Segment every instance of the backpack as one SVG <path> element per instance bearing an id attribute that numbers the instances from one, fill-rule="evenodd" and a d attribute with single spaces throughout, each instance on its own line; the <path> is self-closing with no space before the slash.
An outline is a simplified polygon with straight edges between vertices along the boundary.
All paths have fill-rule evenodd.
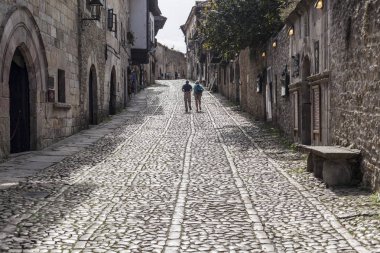
<path id="1" fill-rule="evenodd" d="M 196 85 L 194 91 L 195 89 L 195 93 L 199 93 L 198 94 L 203 92 L 204 91 L 203 87 L 199 84 Z"/>

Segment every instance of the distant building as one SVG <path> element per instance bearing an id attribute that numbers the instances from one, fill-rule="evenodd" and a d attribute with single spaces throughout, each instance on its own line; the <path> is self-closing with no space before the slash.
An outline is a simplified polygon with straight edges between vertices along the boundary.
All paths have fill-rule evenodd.
<path id="1" fill-rule="evenodd" d="M 187 77 L 188 79 L 204 81 L 206 80 L 207 72 L 206 57 L 206 53 L 203 48 L 203 40 L 199 33 L 199 23 L 202 18 L 202 11 L 205 7 L 208 1 L 196 1 L 196 5 L 192 8 L 190 13 L 185 24 L 180 27 L 182 31 L 185 36 L 185 40 L 187 47 L 187 51 L 186 55 L 187 61 Z"/>
<path id="2" fill-rule="evenodd" d="M 178 78 L 186 79 L 187 75 L 186 76 L 187 71 L 187 64 L 186 59 L 184 54 L 178 51 L 173 50 L 157 42 L 157 47 L 155 53 L 156 64 L 155 75 L 155 79 L 175 79 L 175 73 L 177 73 Z"/>

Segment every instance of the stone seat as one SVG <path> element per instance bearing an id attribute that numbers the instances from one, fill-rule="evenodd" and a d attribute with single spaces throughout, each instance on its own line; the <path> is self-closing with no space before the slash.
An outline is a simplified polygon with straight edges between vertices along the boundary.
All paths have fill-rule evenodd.
<path id="1" fill-rule="evenodd" d="M 352 149 L 336 146 L 314 146 L 298 145 L 299 149 L 308 152 L 309 154 L 308 158 L 307 169 L 309 172 L 313 172 L 316 177 L 321 179 L 329 186 L 335 186 L 352 185 L 354 181 L 356 175 L 360 174 L 359 167 L 360 150 Z"/>

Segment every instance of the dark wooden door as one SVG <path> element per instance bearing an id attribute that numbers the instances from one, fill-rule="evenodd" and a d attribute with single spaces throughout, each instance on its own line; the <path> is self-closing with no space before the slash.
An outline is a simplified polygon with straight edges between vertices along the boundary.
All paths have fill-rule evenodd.
<path id="1" fill-rule="evenodd" d="M 94 79 L 93 75 L 94 75 L 92 68 L 90 71 L 89 82 L 89 124 L 93 125 L 95 124 L 94 115 Z"/>
<path id="2" fill-rule="evenodd" d="M 30 111 L 29 92 L 29 88 L 28 73 L 24 62 L 18 60 L 17 63 L 13 61 L 11 65 L 11 69 L 9 82 L 10 96 L 10 129 L 11 149 L 11 153 L 17 153 L 31 150 L 30 149 Z"/>
<path id="3" fill-rule="evenodd" d="M 109 114 L 111 115 L 115 115 L 116 113 L 116 74 L 114 69 L 113 69 L 111 74 L 110 87 L 110 97 L 109 110 Z"/>

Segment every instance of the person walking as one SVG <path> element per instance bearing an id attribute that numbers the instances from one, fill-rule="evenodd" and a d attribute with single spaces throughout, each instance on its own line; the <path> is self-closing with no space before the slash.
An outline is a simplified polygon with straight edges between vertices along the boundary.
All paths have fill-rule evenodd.
<path id="1" fill-rule="evenodd" d="M 189 108 L 190 112 L 192 110 L 191 105 L 191 96 L 192 86 L 190 85 L 188 79 L 185 84 L 182 86 L 182 90 L 184 93 L 184 99 L 186 112 L 187 114 Z"/>
<path id="2" fill-rule="evenodd" d="M 202 85 L 201 85 L 199 81 L 196 81 L 194 88 L 194 95 L 196 107 L 196 111 L 199 112 L 201 111 L 201 100 L 204 89 Z"/>

